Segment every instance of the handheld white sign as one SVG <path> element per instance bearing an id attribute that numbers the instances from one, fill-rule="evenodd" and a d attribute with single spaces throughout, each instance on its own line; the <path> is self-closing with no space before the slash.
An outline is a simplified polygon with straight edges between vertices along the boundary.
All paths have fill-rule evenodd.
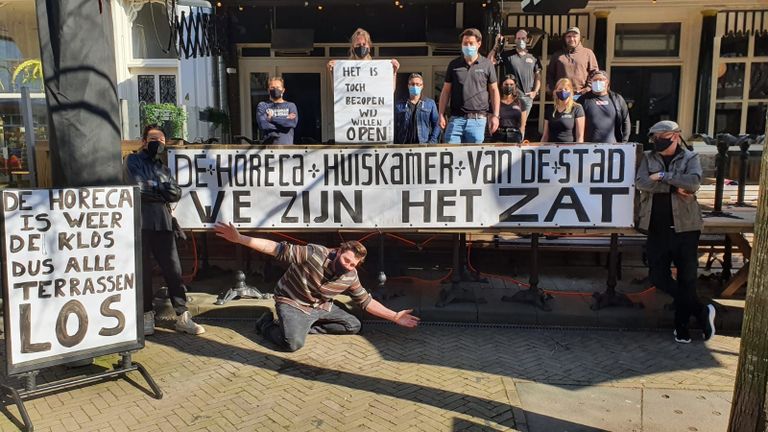
<path id="1" fill-rule="evenodd" d="M 333 71 L 334 79 L 334 102 L 335 138 L 336 143 L 392 143 L 394 138 L 394 97 L 393 68 L 391 60 L 373 60 L 365 61 L 337 60 L 334 65 Z"/>

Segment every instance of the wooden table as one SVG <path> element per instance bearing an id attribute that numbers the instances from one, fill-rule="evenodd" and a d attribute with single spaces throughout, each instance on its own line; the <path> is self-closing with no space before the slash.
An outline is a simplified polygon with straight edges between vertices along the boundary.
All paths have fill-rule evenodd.
<path id="1" fill-rule="evenodd" d="M 731 246 L 736 245 L 744 258 L 745 264 L 736 274 L 728 278 L 726 287 L 722 290 L 721 297 L 731 297 L 747 284 L 749 269 L 749 261 L 751 257 L 751 247 L 744 234 L 754 232 L 756 213 L 756 207 L 744 207 L 728 206 L 722 211 L 737 217 L 713 216 L 705 217 L 702 234 L 724 234 L 726 238 L 726 249 L 723 261 L 723 274 L 730 275 L 731 261 Z"/>

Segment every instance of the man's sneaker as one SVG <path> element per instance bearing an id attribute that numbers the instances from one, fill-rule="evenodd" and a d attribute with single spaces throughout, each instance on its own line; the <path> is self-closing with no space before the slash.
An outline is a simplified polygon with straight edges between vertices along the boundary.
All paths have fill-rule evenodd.
<path id="1" fill-rule="evenodd" d="M 256 322 L 255 327 L 256 332 L 260 335 L 263 334 L 264 328 L 275 320 L 271 311 L 267 311 L 260 316 Z"/>
<path id="2" fill-rule="evenodd" d="M 184 313 L 178 316 L 176 322 L 175 327 L 176 331 L 190 334 L 195 335 L 199 335 L 205 333 L 205 329 L 201 326 L 193 321 L 188 311 L 185 311 Z"/>
<path id="3" fill-rule="evenodd" d="M 155 332 L 155 312 L 153 311 L 143 313 L 144 326 L 143 329 L 144 336 L 153 335 Z"/>
<path id="4" fill-rule="evenodd" d="M 679 343 L 686 344 L 692 343 L 691 342 L 691 340 L 689 332 L 687 328 L 679 328 L 674 331 L 675 341 Z"/>
<path id="5" fill-rule="evenodd" d="M 712 304 L 707 304 L 704 309 L 701 319 L 701 324 L 703 329 L 704 341 L 710 340 L 713 335 L 714 336 L 716 332 L 715 327 L 715 322 L 716 310 Z"/>

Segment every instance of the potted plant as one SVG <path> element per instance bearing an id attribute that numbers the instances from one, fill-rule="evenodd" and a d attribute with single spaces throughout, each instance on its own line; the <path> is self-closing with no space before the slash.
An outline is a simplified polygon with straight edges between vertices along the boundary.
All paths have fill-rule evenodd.
<path id="1" fill-rule="evenodd" d="M 208 107 L 200 112 L 200 120 L 207 122 L 212 123 L 214 130 L 214 135 L 219 128 L 222 135 L 227 133 L 230 125 L 230 121 L 228 113 L 221 109 L 213 107 Z"/>
<path id="2" fill-rule="evenodd" d="M 184 128 L 186 120 L 186 112 L 183 108 L 171 103 L 165 103 L 159 104 L 154 103 L 143 105 L 143 127 L 149 124 L 157 124 L 162 126 L 170 138 L 175 138 L 179 139 L 183 138 Z"/>

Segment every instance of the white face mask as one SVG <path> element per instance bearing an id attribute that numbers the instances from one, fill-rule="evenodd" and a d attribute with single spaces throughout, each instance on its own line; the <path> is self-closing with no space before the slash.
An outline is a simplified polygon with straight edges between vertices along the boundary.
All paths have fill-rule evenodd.
<path id="1" fill-rule="evenodd" d="M 593 81 L 591 87 L 592 87 L 592 91 L 596 93 L 600 93 L 606 90 L 607 84 L 606 86 L 606 81 L 602 81 L 598 80 L 597 81 Z"/>

